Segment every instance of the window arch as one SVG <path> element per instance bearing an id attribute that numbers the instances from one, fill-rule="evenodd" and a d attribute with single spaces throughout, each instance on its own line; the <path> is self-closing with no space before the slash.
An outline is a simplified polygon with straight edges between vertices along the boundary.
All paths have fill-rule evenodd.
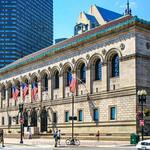
<path id="1" fill-rule="evenodd" d="M 44 90 L 44 91 L 48 91 L 48 75 L 46 74 L 44 74 L 43 80 L 44 88 L 43 86 Z"/>
<path id="2" fill-rule="evenodd" d="M 112 77 L 116 77 L 119 76 L 119 58 L 118 54 L 115 54 L 112 59 L 112 63 L 110 64 L 112 64 L 111 69 L 112 67 Z"/>
<path id="3" fill-rule="evenodd" d="M 86 81 L 86 67 L 84 63 L 81 65 L 80 72 L 80 77 L 81 81 L 85 83 Z"/>
<path id="4" fill-rule="evenodd" d="M 57 70 L 55 73 L 55 77 L 54 75 L 55 79 L 55 89 L 59 88 L 59 72 Z"/>
<path id="5" fill-rule="evenodd" d="M 67 70 L 67 81 L 66 85 L 69 86 L 70 82 L 70 79 L 72 75 L 71 71 L 71 67 L 70 66 Z"/>
<path id="6" fill-rule="evenodd" d="M 97 61 L 96 59 L 95 66 L 95 80 L 101 80 L 102 78 L 102 64 L 100 59 L 98 59 Z"/>

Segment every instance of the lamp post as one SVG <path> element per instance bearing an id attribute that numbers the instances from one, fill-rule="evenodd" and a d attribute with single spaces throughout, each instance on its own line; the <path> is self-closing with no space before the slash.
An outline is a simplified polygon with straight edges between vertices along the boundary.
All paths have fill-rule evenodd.
<path id="1" fill-rule="evenodd" d="M 23 105 L 25 104 L 21 103 L 20 102 L 19 106 L 20 120 L 20 132 L 21 130 L 20 134 L 21 132 L 20 137 L 20 143 L 23 144 L 23 124 L 24 120 L 23 115 Z"/>
<path id="2" fill-rule="evenodd" d="M 144 125 L 143 112 L 143 104 L 146 103 L 146 98 L 147 94 L 146 90 L 139 90 L 137 94 L 139 98 L 139 102 L 141 105 L 141 118 L 140 122 L 141 128 L 141 133 L 142 139 L 143 141 L 143 137 Z"/>

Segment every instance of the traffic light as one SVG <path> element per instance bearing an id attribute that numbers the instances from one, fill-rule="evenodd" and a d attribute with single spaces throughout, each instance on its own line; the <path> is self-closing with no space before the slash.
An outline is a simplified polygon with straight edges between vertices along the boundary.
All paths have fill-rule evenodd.
<path id="1" fill-rule="evenodd" d="M 23 104 L 19 104 L 19 112 L 23 112 Z"/>

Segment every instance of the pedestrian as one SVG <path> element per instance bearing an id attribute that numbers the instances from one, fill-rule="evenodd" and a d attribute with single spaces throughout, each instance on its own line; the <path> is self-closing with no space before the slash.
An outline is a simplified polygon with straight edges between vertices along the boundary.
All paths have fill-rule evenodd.
<path id="1" fill-rule="evenodd" d="M 57 133 L 58 143 L 60 145 L 61 136 L 61 132 L 60 129 Z"/>
<path id="2" fill-rule="evenodd" d="M 99 129 L 96 135 L 98 142 L 99 140 L 100 134 Z"/>
<path id="3" fill-rule="evenodd" d="M 53 134 L 55 141 L 54 147 L 57 147 L 58 138 L 57 133 L 58 135 L 58 130 L 54 131 L 54 136 Z"/>
<path id="4" fill-rule="evenodd" d="M 29 139 L 32 139 L 32 134 L 30 126 L 29 129 Z"/>

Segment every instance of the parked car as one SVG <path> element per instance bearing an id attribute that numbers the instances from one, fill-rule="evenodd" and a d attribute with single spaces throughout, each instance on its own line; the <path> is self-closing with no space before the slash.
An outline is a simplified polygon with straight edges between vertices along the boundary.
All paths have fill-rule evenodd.
<path id="1" fill-rule="evenodd" d="M 146 140 L 145 140 L 138 142 L 138 144 L 136 145 L 136 149 L 139 150 L 150 150 L 150 139 Z"/>

